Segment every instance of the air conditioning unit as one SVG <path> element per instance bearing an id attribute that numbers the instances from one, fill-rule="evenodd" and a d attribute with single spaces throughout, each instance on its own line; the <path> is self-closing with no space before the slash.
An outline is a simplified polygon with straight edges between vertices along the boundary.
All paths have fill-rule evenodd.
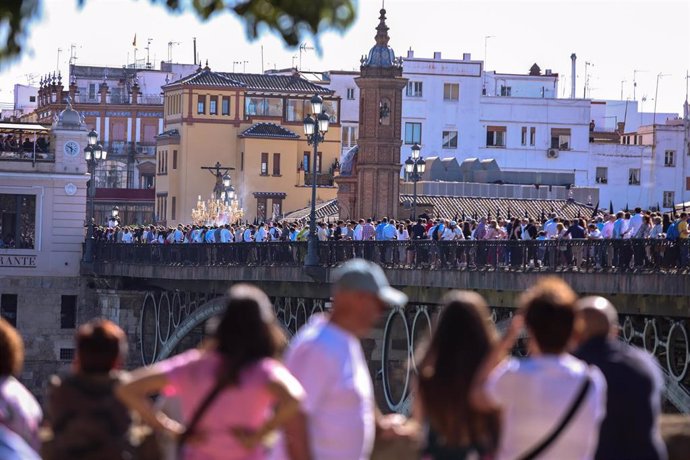
<path id="1" fill-rule="evenodd" d="M 550 148 L 552 149 L 548 149 L 546 154 L 547 158 L 554 159 L 558 157 L 559 153 L 558 149 Z"/>

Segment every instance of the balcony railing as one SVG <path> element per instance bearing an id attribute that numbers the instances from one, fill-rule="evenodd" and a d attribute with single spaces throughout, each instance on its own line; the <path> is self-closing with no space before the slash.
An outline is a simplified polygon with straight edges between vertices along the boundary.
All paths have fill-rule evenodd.
<path id="1" fill-rule="evenodd" d="M 332 174 L 324 173 L 317 173 L 317 186 L 334 186 L 334 178 Z M 306 186 L 311 186 L 313 182 L 313 174 L 305 171 L 304 180 Z"/>
<path id="2" fill-rule="evenodd" d="M 112 141 L 104 145 L 104 147 L 109 155 L 116 156 L 124 156 L 129 155 L 132 151 L 139 155 L 155 155 L 155 145 L 121 141 Z"/>
<path id="3" fill-rule="evenodd" d="M 155 155 L 156 151 L 156 146 L 154 145 L 148 145 L 136 144 L 135 148 L 137 153 L 137 154 L 144 155 Z"/>
<path id="4" fill-rule="evenodd" d="M 139 96 L 138 104 L 158 105 L 162 105 L 163 103 L 163 96 L 159 95 L 143 95 L 143 94 Z"/>
<path id="5" fill-rule="evenodd" d="M 650 272 L 671 271 L 684 274 L 690 273 L 690 246 L 687 240 L 670 241 L 661 239 L 599 240 L 582 240 L 516 241 L 512 240 L 444 241 L 419 240 L 415 241 L 337 241 L 319 242 L 319 262 L 322 267 L 334 266 L 354 257 L 369 259 L 385 267 L 405 269 L 493 271 L 554 272 L 574 271 L 594 274 L 602 272 Z M 212 265 L 303 266 L 307 248 L 306 242 L 235 243 L 221 244 L 132 244 L 110 243 L 102 233 L 96 245 L 97 262 L 118 264 L 125 263 L 136 264 L 206 266 Z"/>
<path id="6" fill-rule="evenodd" d="M 87 89 L 82 89 L 80 88 L 78 93 L 75 94 L 74 103 L 91 104 L 100 104 L 101 100 L 101 96 L 99 92 L 89 94 Z M 126 105 L 131 104 L 131 94 L 111 94 L 106 95 L 106 103 L 111 104 L 115 104 Z M 159 95 L 140 94 L 138 97 L 138 104 L 153 105 L 163 105 L 163 97 Z"/>
<path id="7" fill-rule="evenodd" d="M 55 156 L 53 152 L 50 152 L 38 150 L 35 153 L 35 159 L 33 149 L 22 149 L 24 148 L 14 149 L 0 148 L 0 161 L 10 161 L 31 162 L 35 161 L 40 162 L 55 162 Z"/>

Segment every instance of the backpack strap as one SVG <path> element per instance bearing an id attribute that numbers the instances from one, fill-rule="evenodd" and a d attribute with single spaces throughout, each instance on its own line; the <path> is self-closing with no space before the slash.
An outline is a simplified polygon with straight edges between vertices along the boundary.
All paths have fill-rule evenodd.
<path id="1" fill-rule="evenodd" d="M 210 392 L 205 397 L 194 412 L 185 430 L 178 439 L 177 445 L 178 451 L 179 451 L 195 431 L 201 419 L 213 402 L 225 387 L 229 385 L 230 381 L 224 374 L 216 380 L 216 381 Z"/>
<path id="2" fill-rule="evenodd" d="M 536 446 L 531 449 L 526 453 L 518 458 L 521 460 L 532 460 L 538 457 L 545 450 L 551 446 L 569 424 L 581 406 L 592 383 L 589 373 L 587 373 L 578 393 L 560 422 L 551 433 Z"/>

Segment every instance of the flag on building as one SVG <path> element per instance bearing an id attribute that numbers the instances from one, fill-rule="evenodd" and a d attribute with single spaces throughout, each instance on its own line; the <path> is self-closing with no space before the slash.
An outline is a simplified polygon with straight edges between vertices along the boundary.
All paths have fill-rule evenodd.
<path id="1" fill-rule="evenodd" d="M 132 44 L 133 47 L 136 47 L 136 33 L 135 33 Z"/>

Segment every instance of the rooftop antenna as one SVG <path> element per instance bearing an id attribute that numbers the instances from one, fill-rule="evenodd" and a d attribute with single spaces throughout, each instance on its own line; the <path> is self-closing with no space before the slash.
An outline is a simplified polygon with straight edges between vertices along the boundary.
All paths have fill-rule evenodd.
<path id="1" fill-rule="evenodd" d="M 58 48 L 57 51 L 56 69 L 57 70 L 59 70 L 60 58 L 60 57 L 62 50 L 61 48 Z"/>
<path id="2" fill-rule="evenodd" d="M 264 71 L 264 49 L 262 44 L 261 46 L 261 72 L 263 75 Z"/>
<path id="3" fill-rule="evenodd" d="M 146 52 L 147 50 L 146 64 L 145 64 L 147 69 L 149 69 L 151 68 L 150 57 L 150 45 L 153 40 L 152 38 L 148 38 L 147 41 Z"/>
<path id="4" fill-rule="evenodd" d="M 654 126 L 655 124 L 657 109 L 658 90 L 660 77 L 661 78 L 665 76 L 670 76 L 670 74 L 664 74 L 660 72 L 657 76 L 656 83 L 655 93 L 654 104 L 654 108 L 653 121 L 652 125 Z"/>
<path id="5" fill-rule="evenodd" d="M 293 55 L 292 58 L 292 62 L 291 67 L 294 68 L 295 68 L 295 59 L 298 59 L 298 56 L 297 55 Z"/>
<path id="6" fill-rule="evenodd" d="M 623 100 L 624 100 L 624 83 L 628 81 L 626 80 L 621 80 L 621 94 L 620 99 Z M 627 108 L 627 105 L 626 106 Z"/>
<path id="7" fill-rule="evenodd" d="M 81 48 L 81 46 L 74 43 L 73 42 L 70 46 L 70 53 L 69 64 L 70 66 L 74 65 L 76 60 L 78 59 L 77 54 L 77 48 Z"/>
<path id="8" fill-rule="evenodd" d="M 306 43 L 302 43 L 299 47 L 299 67 L 298 71 L 302 69 L 302 53 L 307 51 L 308 50 L 314 50 L 314 48 L 310 46 L 309 47 Z"/>
<path id="9" fill-rule="evenodd" d="M 483 83 L 482 94 L 486 96 L 486 74 L 487 54 L 487 50 L 488 40 L 492 38 L 495 38 L 495 36 L 490 36 L 490 35 L 484 37 L 484 56 L 483 71 L 484 69 Z"/>
<path id="10" fill-rule="evenodd" d="M 591 92 L 591 88 L 589 88 L 589 80 L 590 76 L 588 73 L 588 67 L 595 67 L 593 66 L 595 65 L 590 62 L 586 61 L 585 64 L 585 81 L 583 93 L 583 98 L 586 99 L 587 97 L 588 92 Z"/>
<path id="11" fill-rule="evenodd" d="M 646 72 L 648 71 L 644 70 L 635 69 L 633 73 L 633 100 L 636 100 L 636 86 L 637 88 L 636 75 L 637 73 Z"/>
<path id="12" fill-rule="evenodd" d="M 27 84 L 30 86 L 34 86 L 35 84 L 35 82 L 38 76 L 37 75 L 32 73 L 27 73 L 29 74 L 25 74 L 25 76 L 27 79 Z"/>
<path id="13" fill-rule="evenodd" d="M 172 63 L 172 59 L 173 47 L 175 45 L 180 45 L 180 42 L 169 41 L 168 44 L 168 56 L 167 56 L 169 64 L 170 63 Z"/>
<path id="14" fill-rule="evenodd" d="M 233 73 L 235 73 L 235 65 L 239 65 L 242 64 L 243 66 L 243 73 L 246 73 L 246 64 L 249 62 L 245 60 L 243 61 L 233 61 Z"/>
<path id="15" fill-rule="evenodd" d="M 197 50 L 196 41 L 196 37 L 193 37 L 193 64 L 196 65 L 197 63 Z"/>

